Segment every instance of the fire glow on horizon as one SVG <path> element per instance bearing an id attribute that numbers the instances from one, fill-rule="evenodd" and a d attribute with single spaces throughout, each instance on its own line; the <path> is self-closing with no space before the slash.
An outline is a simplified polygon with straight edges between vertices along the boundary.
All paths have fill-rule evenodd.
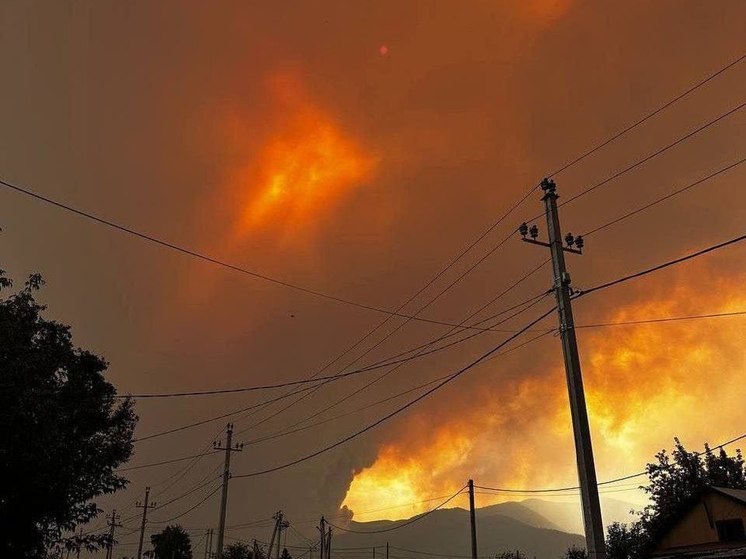
<path id="1" fill-rule="evenodd" d="M 715 329 L 710 319 L 583 330 L 580 340 L 586 389 L 599 481 L 639 471 L 663 445 L 670 448 L 674 436 L 680 436 L 688 447 L 698 451 L 706 440 L 714 444 L 730 438 L 738 429 L 746 363 L 742 345 L 746 337 L 746 321 L 739 317 L 721 319 Z M 403 519 L 429 510 L 438 503 L 426 501 L 430 497 L 453 494 L 472 476 L 481 485 L 517 488 L 575 486 L 576 480 L 571 428 L 562 366 L 531 373 L 486 390 L 488 394 L 472 410 L 451 409 L 445 418 L 407 422 L 417 427 L 402 431 L 401 438 L 381 446 L 375 462 L 355 475 L 342 504 L 349 510 L 364 512 L 360 521 Z M 711 272 L 709 293 L 696 292 L 682 280 L 648 298 L 621 306 L 603 321 L 614 322 L 709 312 L 728 312 L 746 309 L 746 297 L 739 287 L 746 278 L 719 279 Z M 531 496 L 525 495 L 500 496 L 479 494 L 478 507 Z M 614 497 L 641 503 L 641 492 L 616 492 Z M 713 403 L 718 402 L 718 414 L 711 413 Z M 546 351 L 561 351 L 548 343 Z"/>

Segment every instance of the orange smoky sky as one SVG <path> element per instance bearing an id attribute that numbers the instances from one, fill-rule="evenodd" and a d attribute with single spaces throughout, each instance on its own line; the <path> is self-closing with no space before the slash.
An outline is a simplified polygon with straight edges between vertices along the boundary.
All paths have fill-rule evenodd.
<path id="1" fill-rule="evenodd" d="M 541 179 L 742 55 L 746 6 L 741 0 L 600 3 L 560 0 L 442 2 L 315 0 L 209 3 L 194 1 L 0 3 L 0 66 L 4 76 L 0 140 L 1 176 L 62 202 L 251 271 L 363 304 L 415 315 L 457 324 L 548 256 L 510 236 L 521 221 L 542 211 L 536 192 L 450 269 L 438 273 Z M 236 414 L 236 442 L 256 441 L 296 424 L 324 424 L 251 444 L 234 457 L 228 524 L 242 524 L 283 510 L 291 521 L 350 509 L 358 520 L 399 518 L 423 511 L 473 478 L 479 485 L 514 488 L 571 486 L 577 483 L 560 343 L 550 335 L 477 367 L 398 416 L 325 454 L 261 478 L 237 477 L 309 455 L 377 420 L 415 394 L 371 404 L 455 371 L 498 343 L 504 334 L 492 332 L 408 363 L 364 390 L 379 370 L 331 382 L 298 403 Z M 445 326 L 393 318 L 378 328 L 387 315 L 323 299 L 146 242 L 0 189 L 2 267 L 20 283 L 27 273 L 41 271 L 48 283 L 43 293 L 51 316 L 71 325 L 76 345 L 102 354 L 110 364 L 110 378 L 121 393 L 191 391 L 277 383 L 357 368 L 420 345 L 448 330 Z M 636 472 L 676 435 L 691 449 L 741 433 L 746 320 L 738 317 L 577 330 L 600 480 Z M 584 256 L 568 260 L 574 286 L 585 288 L 743 233 L 745 164 L 588 237 Z M 672 269 L 576 300 L 578 325 L 746 309 L 744 247 L 735 246 Z M 561 209 L 564 232 L 585 232 L 745 156 L 746 110 L 738 111 Z M 746 61 L 721 74 L 631 131 L 556 176 L 561 203 L 738 105 L 745 97 Z M 278 392 L 248 392 L 233 395 L 137 401 L 137 437 L 207 420 L 266 401 Z M 225 417 L 136 444 L 132 466 L 197 454 L 224 427 Z M 178 473 L 183 461 L 130 471 L 130 487 L 97 504 L 108 511 L 142 498 L 142 490 Z M 544 267 L 487 310 L 495 311 L 547 290 L 553 279 Z M 187 526 L 214 526 L 217 504 L 210 500 L 179 519 Z M 218 465 L 212 453 L 185 474 L 183 487 L 195 485 Z M 516 330 L 552 302 L 548 299 L 504 325 Z M 174 503 L 173 516 L 200 502 L 197 493 Z M 640 502 L 639 492 L 619 493 L 618 499 Z M 246 528 L 235 537 L 268 539 Z M 157 499 L 162 503 L 177 496 L 177 487 Z M 478 495 L 480 506 L 503 497 Z M 540 327 L 557 325 L 553 314 Z M 154 520 L 172 517 L 166 508 Z"/>
<path id="2" fill-rule="evenodd" d="M 243 260 L 246 254 L 252 255 L 254 263 L 273 259 L 278 252 L 310 253 L 305 274 L 315 267 L 313 252 L 319 249 L 318 236 L 329 228 L 350 198 L 373 181 L 381 156 L 366 145 L 332 110 L 309 92 L 297 69 L 272 70 L 262 77 L 257 95 L 261 109 L 249 110 L 236 101 L 217 112 L 210 125 L 221 144 L 220 151 L 229 155 L 220 171 L 222 183 L 203 200 L 196 211 L 216 224 L 212 238 L 204 245 L 204 252 L 234 262 Z M 206 269 L 188 275 L 183 279 L 182 296 L 167 313 L 172 317 L 183 314 L 183 300 L 207 302 L 222 285 L 220 278 Z"/>

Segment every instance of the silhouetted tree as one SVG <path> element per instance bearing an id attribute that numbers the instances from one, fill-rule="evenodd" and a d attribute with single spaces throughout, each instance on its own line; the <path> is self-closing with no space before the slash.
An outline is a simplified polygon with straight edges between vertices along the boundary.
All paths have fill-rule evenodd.
<path id="1" fill-rule="evenodd" d="M 506 551 L 500 552 L 495 554 L 495 559 L 527 559 L 526 554 L 519 550 L 513 551 Z"/>
<path id="2" fill-rule="evenodd" d="M 641 527 L 649 541 L 654 541 L 677 520 L 690 504 L 700 497 L 704 488 L 708 486 L 714 486 L 739 489 L 746 489 L 746 473 L 741 452 L 737 449 L 735 457 L 729 457 L 722 448 L 716 453 L 706 445 L 704 454 L 688 452 L 677 438 L 675 442 L 675 447 L 670 456 L 665 450 L 656 454 L 657 463 L 647 465 L 646 470 L 650 483 L 644 489 L 652 503 L 645 507 L 640 516 Z"/>
<path id="3" fill-rule="evenodd" d="M 587 559 L 588 556 L 585 548 L 578 547 L 574 545 L 568 548 L 562 557 L 562 559 Z"/>
<path id="4" fill-rule="evenodd" d="M 251 548 L 249 545 L 239 542 L 238 542 L 227 545 L 223 553 L 224 559 L 253 559 L 253 553 Z"/>
<path id="5" fill-rule="evenodd" d="M 192 559 L 191 541 L 187 532 L 179 525 L 170 525 L 165 527 L 163 531 L 157 534 L 152 534 L 151 539 L 152 548 L 151 557 L 154 559 Z"/>
<path id="6" fill-rule="evenodd" d="M 288 548 L 283 548 L 280 558 L 281 559 L 292 559 L 292 558 L 287 549 Z"/>
<path id="7" fill-rule="evenodd" d="M 91 520 L 100 512 L 92 499 L 103 494 L 113 493 L 126 485 L 127 480 L 115 473 L 115 468 L 128 460 L 132 451 L 132 435 L 136 420 L 130 400 L 115 400 L 116 389 L 102 376 L 108 365 L 101 357 L 73 346 L 70 328 L 58 322 L 45 319 L 42 315 L 45 308 L 36 301 L 35 295 L 44 283 L 39 275 L 32 275 L 23 289 L 0 300 L 0 481 L 0 557 L 45 557 L 47 549 L 61 546 L 94 549 L 108 542 L 108 536 L 91 534 L 80 537 L 63 538 L 63 534 Z M 0 290 L 11 288 L 11 283 L 0 270 Z"/>
<path id="8" fill-rule="evenodd" d="M 606 546 L 606 553 L 607 559 L 636 559 L 642 556 L 645 548 L 646 541 L 643 533 L 641 523 L 635 522 L 628 525 L 623 523 L 615 522 L 607 527 Z"/>
<path id="9" fill-rule="evenodd" d="M 265 559 L 267 556 L 266 552 L 263 546 L 259 545 L 255 541 L 251 551 L 251 559 Z"/>
<path id="10" fill-rule="evenodd" d="M 651 503 L 638 513 L 640 520 L 629 525 L 614 523 L 607 528 L 607 558 L 612 559 L 638 559 L 648 556 L 659 537 L 680 518 L 692 504 L 698 500 L 706 487 L 713 486 L 740 489 L 746 489 L 746 471 L 741 451 L 737 450 L 735 456 L 728 456 L 723 448 L 715 452 L 706 445 L 703 454 L 687 451 L 677 437 L 674 448 L 670 455 L 664 450 L 655 455 L 656 462 L 648 464 L 646 468 L 649 484 L 641 488 L 649 495 Z"/>

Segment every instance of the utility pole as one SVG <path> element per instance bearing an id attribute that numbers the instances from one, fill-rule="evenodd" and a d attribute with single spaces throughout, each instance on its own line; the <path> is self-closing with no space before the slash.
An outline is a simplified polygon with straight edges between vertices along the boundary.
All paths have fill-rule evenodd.
<path id="1" fill-rule="evenodd" d="M 322 514 L 320 521 L 320 525 L 317 527 L 320 533 L 319 552 L 319 559 L 325 559 L 326 554 L 325 552 L 326 548 L 325 544 L 326 534 L 326 528 L 325 526 L 326 522 L 324 517 Z"/>
<path id="2" fill-rule="evenodd" d="M 469 478 L 468 483 L 470 513 L 471 541 L 471 553 L 472 559 L 477 559 L 477 541 L 476 528 L 475 509 L 474 486 L 473 480 Z"/>
<path id="3" fill-rule="evenodd" d="M 212 528 L 208 529 L 207 530 L 205 538 L 205 548 L 204 559 L 210 559 L 211 548 L 212 532 Z"/>
<path id="4" fill-rule="evenodd" d="M 284 515 L 282 511 L 279 511 L 272 516 L 275 521 L 275 523 L 267 552 L 267 559 L 271 559 L 272 553 L 274 548 L 275 540 L 277 541 L 277 558 L 279 559 L 280 553 L 280 543 L 283 529 L 289 527 L 289 523 L 284 520 Z"/>
<path id="5" fill-rule="evenodd" d="M 116 514 L 116 509 L 113 509 L 111 515 L 106 517 L 109 520 L 108 525 L 110 529 L 109 534 L 109 543 L 107 546 L 106 559 L 112 559 L 113 555 L 114 538 L 115 528 L 123 526 L 117 522 L 120 518 L 120 516 Z"/>
<path id="6" fill-rule="evenodd" d="M 326 552 L 326 559 L 331 559 L 331 550 L 332 534 L 332 530 L 331 526 L 329 526 L 327 531 Z"/>
<path id="7" fill-rule="evenodd" d="M 565 266 L 564 253 L 582 254 L 584 243 L 582 236 L 574 237 L 569 233 L 564 239 L 567 246 L 563 246 L 558 209 L 556 187 L 552 179 L 544 179 L 541 184 L 548 230 L 548 243 L 538 241 L 538 226 L 532 225 L 530 229 L 525 222 L 518 229 L 524 241 L 550 248 L 553 265 L 554 290 L 556 297 L 562 347 L 568 388 L 582 506 L 587 550 L 589 559 L 605 559 L 605 549 L 603 527 L 591 438 L 571 303 L 573 291 L 571 287 L 571 280 Z M 528 232 L 531 238 L 525 238 Z"/>
<path id="8" fill-rule="evenodd" d="M 285 531 L 285 543 L 287 543 L 287 530 L 290 526 L 290 522 L 284 519 L 283 512 L 279 512 L 280 517 L 277 521 L 277 559 L 280 559 L 280 540 L 282 540 L 282 532 Z"/>
<path id="9" fill-rule="evenodd" d="M 147 511 L 156 507 L 157 503 L 149 503 L 149 497 L 150 487 L 146 487 L 145 490 L 144 502 L 136 502 L 136 507 L 143 509 L 140 532 L 137 556 L 137 559 L 142 559 L 142 551 L 144 535 L 147 519 Z"/>
<path id="10" fill-rule="evenodd" d="M 287 534 L 287 530 L 290 526 L 290 522 L 286 520 L 282 520 L 279 525 L 279 533 L 277 551 L 277 559 L 280 559 L 281 555 L 280 550 L 280 540 L 284 531 L 285 537 L 282 547 L 286 549 Z"/>
<path id="11" fill-rule="evenodd" d="M 386 545 L 386 559 L 389 559 L 389 543 L 387 540 Z"/>
<path id="12" fill-rule="evenodd" d="M 222 559 L 225 525 L 228 491 L 228 485 L 230 477 L 230 464 L 232 452 L 238 452 L 243 450 L 243 443 L 234 445 L 232 444 L 233 427 L 233 423 L 228 423 L 226 435 L 226 447 L 221 447 L 219 442 L 214 442 L 213 446 L 215 450 L 224 450 L 225 453 L 221 501 L 220 510 L 218 536 L 216 552 L 216 559 Z"/>

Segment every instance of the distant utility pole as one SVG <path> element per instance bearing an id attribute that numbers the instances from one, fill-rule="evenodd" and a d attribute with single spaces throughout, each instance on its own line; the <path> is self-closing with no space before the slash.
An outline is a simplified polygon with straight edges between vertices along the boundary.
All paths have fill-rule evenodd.
<path id="1" fill-rule="evenodd" d="M 476 528 L 475 509 L 474 486 L 473 480 L 469 478 L 468 483 L 470 513 L 471 541 L 471 551 L 472 559 L 477 559 L 477 539 Z"/>
<path id="2" fill-rule="evenodd" d="M 389 543 L 387 540 L 386 545 L 386 559 L 389 559 Z"/>
<path id="3" fill-rule="evenodd" d="M 289 528 L 290 524 L 287 520 L 283 520 L 282 513 L 280 513 L 281 515 L 277 525 L 278 530 L 277 545 L 277 551 L 276 558 L 280 559 L 281 553 L 280 549 L 281 547 L 281 538 L 284 531 L 286 535 L 287 528 Z"/>
<path id="4" fill-rule="evenodd" d="M 582 236 L 574 237 L 569 233 L 564 239 L 567 246 L 563 246 L 563 242 L 558 211 L 556 185 L 552 179 L 544 179 L 540 185 L 544 193 L 543 199 L 548 229 L 548 242 L 537 241 L 538 228 L 535 224 L 530 227 L 524 222 L 518 229 L 524 241 L 550 248 L 553 265 L 554 287 L 559 317 L 560 332 L 568 388 L 580 489 L 587 550 L 589 559 L 605 559 L 604 535 L 590 431 L 571 303 L 573 291 L 571 287 L 571 280 L 565 266 L 564 253 L 582 254 L 584 243 Z"/>
<path id="5" fill-rule="evenodd" d="M 326 548 L 326 559 L 331 559 L 331 550 L 332 534 L 332 530 L 331 526 L 329 526 L 327 531 Z"/>
<path id="6" fill-rule="evenodd" d="M 147 511 L 156 507 L 157 503 L 149 503 L 149 499 L 150 487 L 146 487 L 145 491 L 144 502 L 136 502 L 136 507 L 143 509 L 140 532 L 137 556 L 137 559 L 142 559 L 142 551 L 144 535 L 147 519 Z"/>
<path id="7" fill-rule="evenodd" d="M 212 536 L 213 530 L 211 528 L 207 530 L 205 538 L 205 550 L 204 559 L 210 559 L 212 544 Z"/>
<path id="8" fill-rule="evenodd" d="M 282 511 L 279 511 L 271 517 L 275 520 L 275 524 L 273 528 L 272 536 L 271 536 L 267 553 L 267 559 L 271 559 L 272 554 L 274 547 L 275 541 L 277 541 L 276 554 L 277 559 L 280 557 L 280 549 L 282 532 L 290 526 L 290 523 L 284 520 L 284 515 Z"/>
<path id="9" fill-rule="evenodd" d="M 228 485 L 230 477 L 230 463 L 232 453 L 242 451 L 243 447 L 243 443 L 234 445 L 232 444 L 233 427 L 233 423 L 227 423 L 226 446 L 221 447 L 219 442 L 215 442 L 213 446 L 215 450 L 225 450 L 224 466 L 222 488 L 222 495 L 221 499 L 216 557 L 218 559 L 222 559 L 223 555 L 223 548 L 228 491 Z M 267 550 L 270 555 L 272 550 Z"/>
<path id="10" fill-rule="evenodd" d="M 326 525 L 325 527 L 326 522 L 323 514 L 321 517 L 319 526 L 317 527 L 320 533 L 319 552 L 319 559 L 325 559 L 326 552 L 325 554 L 326 547 L 325 543 L 326 537 Z"/>
<path id="11" fill-rule="evenodd" d="M 117 522 L 121 516 L 116 514 L 116 509 L 113 509 L 111 515 L 107 516 L 108 521 L 108 525 L 110 529 L 109 534 L 109 543 L 107 546 L 106 559 L 112 559 L 113 554 L 114 540 L 115 528 L 123 526 Z"/>

